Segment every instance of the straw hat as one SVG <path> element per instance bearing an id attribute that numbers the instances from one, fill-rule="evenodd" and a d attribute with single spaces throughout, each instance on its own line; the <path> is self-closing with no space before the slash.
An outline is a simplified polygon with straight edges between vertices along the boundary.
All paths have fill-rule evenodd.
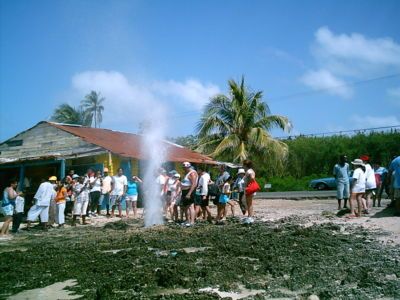
<path id="1" fill-rule="evenodd" d="M 353 159 L 355 160 L 351 162 L 351 164 L 356 165 L 365 166 L 365 164 L 364 164 L 362 159 Z"/>

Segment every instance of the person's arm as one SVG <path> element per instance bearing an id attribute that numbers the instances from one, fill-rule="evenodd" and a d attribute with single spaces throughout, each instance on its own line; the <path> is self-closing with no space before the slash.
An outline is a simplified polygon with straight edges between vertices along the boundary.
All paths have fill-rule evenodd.
<path id="1" fill-rule="evenodd" d="M 142 180 L 142 179 L 137 176 L 134 176 L 135 179 L 140 183 L 144 182 Z"/>
<path id="2" fill-rule="evenodd" d="M 190 197 L 195 189 L 196 189 L 197 185 L 197 181 L 198 177 L 195 173 L 196 172 L 192 172 L 190 175 L 191 181 L 192 184 L 188 193 L 186 197 L 189 198 L 190 198 Z"/>
<path id="3" fill-rule="evenodd" d="M 14 190 L 13 188 L 9 187 L 7 188 L 8 198 L 8 199 L 13 200 L 15 200 L 18 195 Z"/>

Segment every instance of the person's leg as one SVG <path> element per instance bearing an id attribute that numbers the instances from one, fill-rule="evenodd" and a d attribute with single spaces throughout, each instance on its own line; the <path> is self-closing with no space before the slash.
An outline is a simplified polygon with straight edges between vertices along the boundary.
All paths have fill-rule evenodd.
<path id="1" fill-rule="evenodd" d="M 100 197 L 101 195 L 100 191 L 97 191 L 96 194 L 96 210 L 98 215 L 102 214 L 101 213 L 101 206 Z"/>
<path id="2" fill-rule="evenodd" d="M 135 218 L 137 218 L 137 195 L 135 201 L 132 202 L 132 206 L 134 217 Z"/>
<path id="3" fill-rule="evenodd" d="M 350 211 L 350 213 L 351 215 L 355 215 L 355 194 L 353 193 L 351 193 L 349 201 Z"/>
<path id="4" fill-rule="evenodd" d="M 81 211 L 82 225 L 87 225 L 88 223 L 86 221 L 86 216 L 87 208 L 89 204 L 89 201 L 87 200 L 83 201 L 82 202 Z"/>
<path id="5" fill-rule="evenodd" d="M 397 189 L 394 189 L 395 212 L 395 216 L 400 216 L 400 190 L 399 188 L 395 188 Z"/>
<path id="6" fill-rule="evenodd" d="M 122 218 L 122 202 L 121 204 L 122 200 L 122 196 L 120 196 L 120 198 L 119 196 L 117 200 L 118 206 L 119 218 Z"/>
<path id="7" fill-rule="evenodd" d="M 246 201 L 248 213 L 248 217 L 253 217 L 253 194 L 249 195 L 246 195 Z"/>
<path id="8" fill-rule="evenodd" d="M 39 216 L 40 212 L 41 212 L 41 208 L 35 204 L 29 210 L 27 216 L 27 229 L 29 229 L 31 225 L 32 222 L 36 221 Z"/>
<path id="9" fill-rule="evenodd" d="M 71 226 L 76 226 L 76 223 L 77 215 L 73 214 L 73 218 L 72 221 Z"/>
<path id="10" fill-rule="evenodd" d="M 57 204 L 59 205 L 58 210 L 58 216 L 59 226 L 64 226 L 65 220 L 65 212 L 66 202 L 62 202 L 64 203 Z"/>
<path id="11" fill-rule="evenodd" d="M 49 220 L 49 213 L 50 207 L 48 206 L 45 207 L 41 206 L 40 219 L 42 223 L 42 227 L 43 229 L 47 229 Z"/>
<path id="12" fill-rule="evenodd" d="M 344 184 L 341 182 L 337 182 L 337 198 L 338 206 L 338 210 L 341 210 L 342 206 L 341 208 L 341 203 L 343 198 Z"/>
<path id="13" fill-rule="evenodd" d="M 126 207 L 126 217 L 129 218 L 129 211 L 133 209 L 131 209 L 132 205 L 132 202 L 130 197 L 126 197 L 125 199 Z"/>
<path id="14" fill-rule="evenodd" d="M 362 210 L 364 203 L 365 199 L 361 196 L 364 194 L 357 194 L 357 198 L 358 210 L 358 217 L 361 217 L 362 215 Z"/>
<path id="15" fill-rule="evenodd" d="M 12 231 L 13 233 L 17 233 L 19 229 L 21 222 L 22 222 L 23 214 L 24 213 L 20 212 L 15 214 L 14 213 L 12 224 Z"/>
<path id="16" fill-rule="evenodd" d="M 12 216 L 6 216 L 4 222 L 0 231 L 0 235 L 6 235 L 8 234 L 9 226 L 13 218 Z"/>

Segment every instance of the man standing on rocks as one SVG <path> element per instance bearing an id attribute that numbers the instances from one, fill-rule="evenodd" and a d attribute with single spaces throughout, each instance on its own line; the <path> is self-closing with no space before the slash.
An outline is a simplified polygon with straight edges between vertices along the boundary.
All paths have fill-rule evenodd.
<path id="1" fill-rule="evenodd" d="M 343 208 L 347 208 L 347 202 L 350 196 L 350 192 L 349 171 L 349 165 L 347 162 L 347 156 L 345 155 L 341 155 L 339 159 L 339 162 L 334 166 L 333 170 L 333 174 L 336 180 L 337 188 L 337 190 L 338 210 L 341 210 L 341 205 L 342 199 L 344 199 L 344 203 Z"/>
<path id="2" fill-rule="evenodd" d="M 39 187 L 34 197 L 35 203 L 28 212 L 27 223 L 27 228 L 29 229 L 31 225 L 31 222 L 35 221 L 39 216 L 43 227 L 43 229 L 47 229 L 47 225 L 49 218 L 49 208 L 51 203 L 54 199 L 56 194 L 55 187 L 54 187 L 57 180 L 57 176 L 51 176 L 48 181 L 42 183 Z"/>

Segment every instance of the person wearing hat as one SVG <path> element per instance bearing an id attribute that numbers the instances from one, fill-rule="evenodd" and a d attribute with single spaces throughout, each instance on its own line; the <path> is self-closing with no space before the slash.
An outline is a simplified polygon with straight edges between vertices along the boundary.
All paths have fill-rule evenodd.
<path id="1" fill-rule="evenodd" d="M 368 213 L 368 209 L 371 207 L 372 203 L 371 199 L 373 194 L 375 193 L 376 188 L 376 184 L 375 173 L 372 167 L 369 163 L 370 159 L 368 155 L 363 155 L 359 158 L 363 161 L 365 169 L 366 183 L 366 191 L 365 195 L 366 205 L 366 209 L 365 213 L 369 214 Z"/>
<path id="2" fill-rule="evenodd" d="M 194 204 L 195 192 L 197 185 L 198 179 L 198 175 L 196 171 L 192 167 L 191 162 L 185 162 L 182 164 L 185 172 L 185 176 L 181 182 L 182 196 L 182 202 L 183 208 L 185 212 L 187 222 L 185 226 L 190 226 L 194 225 L 195 217 Z"/>
<path id="3" fill-rule="evenodd" d="M 45 182 L 41 183 L 35 195 L 34 194 L 34 199 L 35 205 L 32 206 L 28 212 L 27 221 L 27 230 L 31 227 L 31 222 L 35 222 L 40 215 L 40 220 L 42 224 L 43 229 L 47 229 L 47 226 L 49 218 L 49 208 L 56 195 L 55 184 L 57 180 L 57 176 L 52 176 Z"/>
<path id="4" fill-rule="evenodd" d="M 364 162 L 360 159 L 356 159 L 350 163 L 354 166 L 353 179 L 351 186 L 351 191 L 350 206 L 351 214 L 347 217 L 357 217 L 355 216 L 361 217 L 363 205 L 363 196 L 365 192 L 366 180 L 364 169 Z M 358 207 L 358 211 L 356 214 L 355 206 L 355 202 L 357 202 Z"/>
<path id="5" fill-rule="evenodd" d="M 103 177 L 101 181 L 101 193 L 99 201 L 99 206 L 101 207 L 105 206 L 106 208 L 106 216 L 109 217 L 110 215 L 110 193 L 112 189 L 112 178 L 109 174 L 109 170 L 106 166 L 103 170 Z"/>
<path id="6" fill-rule="evenodd" d="M 246 172 L 245 172 L 244 168 L 239 168 L 238 170 L 237 177 L 233 185 L 233 190 L 237 193 L 238 197 L 237 199 L 241 210 L 244 216 L 247 212 L 246 200 L 244 196 L 245 192 L 245 184 L 244 177 Z"/>
<path id="7" fill-rule="evenodd" d="M 180 175 L 177 171 L 173 170 L 174 171 L 169 172 L 170 176 L 167 181 L 166 187 L 167 185 L 166 199 L 167 213 L 171 214 L 170 215 L 170 218 L 175 221 L 178 221 L 178 208 L 181 190 L 180 189 Z"/>

